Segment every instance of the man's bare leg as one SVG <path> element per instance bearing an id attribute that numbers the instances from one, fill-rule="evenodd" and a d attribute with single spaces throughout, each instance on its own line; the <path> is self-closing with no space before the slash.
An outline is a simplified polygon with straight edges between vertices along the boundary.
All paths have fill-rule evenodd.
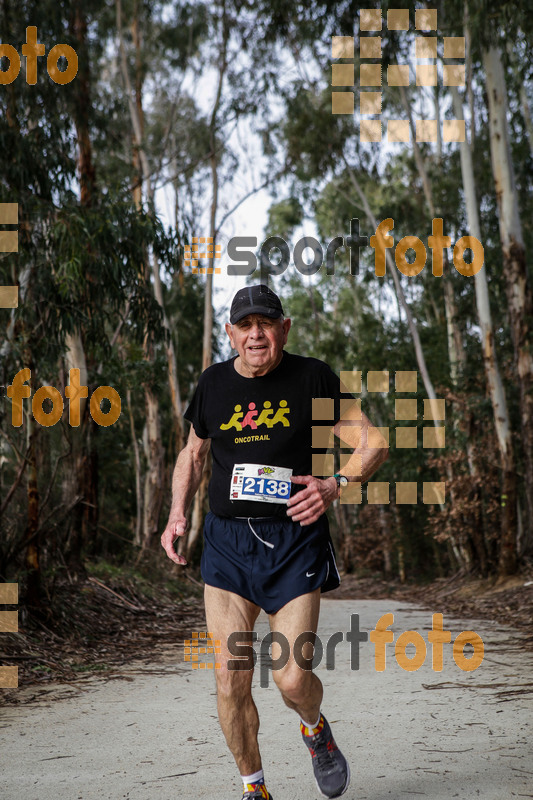
<path id="1" fill-rule="evenodd" d="M 223 666 L 215 671 L 217 690 L 217 705 L 220 724 L 229 748 L 233 755 L 241 775 L 250 775 L 262 769 L 257 737 L 259 726 L 259 717 L 251 692 L 253 672 L 253 663 L 243 662 L 244 670 L 227 670 L 227 661 L 236 658 L 227 649 L 227 640 L 231 633 L 241 631 L 253 631 L 260 608 L 251 602 L 231 592 L 207 585 L 204 592 L 207 628 L 215 640 L 220 640 L 221 652 L 215 659 Z"/>
<path id="2" fill-rule="evenodd" d="M 282 669 L 273 670 L 273 677 L 281 692 L 284 702 L 298 713 L 304 725 L 300 725 L 302 737 L 312 757 L 313 770 L 318 789 L 324 797 L 337 798 L 347 790 L 350 779 L 350 772 L 348 763 L 336 744 L 329 724 L 320 711 L 323 694 L 322 683 L 312 671 L 312 661 L 314 636 L 317 630 L 320 600 L 320 588 L 315 591 L 301 596 L 288 603 L 275 614 L 270 616 L 271 629 L 281 632 L 289 642 L 291 650 L 288 662 Z M 294 657 L 294 644 L 299 635 L 305 632 L 310 632 L 308 639 L 296 652 L 298 663 Z M 273 643 L 273 658 L 279 657 L 279 645 Z"/>
<path id="3" fill-rule="evenodd" d="M 318 625 L 320 602 L 320 588 L 310 593 L 298 597 L 288 603 L 277 612 L 269 616 L 271 630 L 281 632 L 290 644 L 290 657 L 285 667 L 273 671 L 273 677 L 287 706 L 295 710 L 304 721 L 314 724 L 318 718 L 323 695 L 323 689 L 321 681 L 311 670 L 313 647 L 309 644 L 305 644 L 302 653 L 305 660 L 303 669 L 294 661 L 294 642 L 301 633 L 307 631 L 315 633 Z M 273 660 L 280 656 L 279 644 L 273 642 L 272 650 Z"/>

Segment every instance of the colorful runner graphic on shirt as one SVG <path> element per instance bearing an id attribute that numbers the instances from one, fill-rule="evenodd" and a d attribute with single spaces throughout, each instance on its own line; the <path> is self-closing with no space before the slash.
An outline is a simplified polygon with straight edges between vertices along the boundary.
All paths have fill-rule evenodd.
<path id="1" fill-rule="evenodd" d="M 220 430 L 228 430 L 234 427 L 237 431 L 241 431 L 245 428 L 248 427 L 254 430 L 263 424 L 270 428 L 279 423 L 286 427 L 290 427 L 290 423 L 288 417 L 290 410 L 286 400 L 280 400 L 279 407 L 275 413 L 269 400 L 263 402 L 263 408 L 259 414 L 255 402 L 250 402 L 246 414 L 243 410 L 242 405 L 236 404 L 234 408 L 234 412 L 229 421 L 220 425 Z"/>

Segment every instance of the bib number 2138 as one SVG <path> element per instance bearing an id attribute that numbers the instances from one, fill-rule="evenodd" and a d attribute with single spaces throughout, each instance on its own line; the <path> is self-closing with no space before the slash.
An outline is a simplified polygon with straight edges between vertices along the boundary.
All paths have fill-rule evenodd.
<path id="1" fill-rule="evenodd" d="M 244 478 L 243 494 L 256 494 L 265 495 L 282 499 L 288 499 L 290 494 L 290 482 L 271 479 L 258 478 L 249 476 Z"/>
<path id="2" fill-rule="evenodd" d="M 233 469 L 230 490 L 230 500 L 243 500 L 276 503 L 287 503 L 290 496 L 292 469 L 260 464 L 236 464 Z"/>

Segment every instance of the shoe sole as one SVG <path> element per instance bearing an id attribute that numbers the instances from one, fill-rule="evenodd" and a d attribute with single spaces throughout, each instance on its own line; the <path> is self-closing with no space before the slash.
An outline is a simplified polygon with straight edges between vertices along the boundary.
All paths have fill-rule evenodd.
<path id="1" fill-rule="evenodd" d="M 340 797 L 346 792 L 349 787 L 351 776 L 350 769 L 348 761 L 346 765 L 347 767 L 347 779 L 345 785 L 340 794 L 333 796 L 336 797 Z M 323 797 L 331 799 L 329 795 L 324 794 L 321 790 L 317 780 L 315 777 L 315 781 L 319 794 Z"/>

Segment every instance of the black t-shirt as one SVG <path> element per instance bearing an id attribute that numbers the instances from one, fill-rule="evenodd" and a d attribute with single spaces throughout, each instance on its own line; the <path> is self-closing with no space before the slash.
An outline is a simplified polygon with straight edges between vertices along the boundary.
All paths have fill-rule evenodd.
<path id="1" fill-rule="evenodd" d="M 286 505 L 280 504 L 230 499 L 231 474 L 236 463 L 250 463 L 292 468 L 294 475 L 312 475 L 312 425 L 332 425 L 340 418 L 338 399 L 352 395 L 341 395 L 339 379 L 327 364 L 317 359 L 298 356 L 284 351 L 281 362 L 275 369 L 263 376 L 248 378 L 241 376 L 234 368 L 235 357 L 225 362 L 212 365 L 202 373 L 190 404 L 183 416 L 193 424 L 197 436 L 211 439 L 212 463 L 212 475 L 209 486 L 210 508 L 216 515 L 230 517 L 286 515 Z M 312 420 L 312 398 L 334 398 L 334 416 L 332 420 Z M 301 487 L 292 486 L 291 494 Z"/>

